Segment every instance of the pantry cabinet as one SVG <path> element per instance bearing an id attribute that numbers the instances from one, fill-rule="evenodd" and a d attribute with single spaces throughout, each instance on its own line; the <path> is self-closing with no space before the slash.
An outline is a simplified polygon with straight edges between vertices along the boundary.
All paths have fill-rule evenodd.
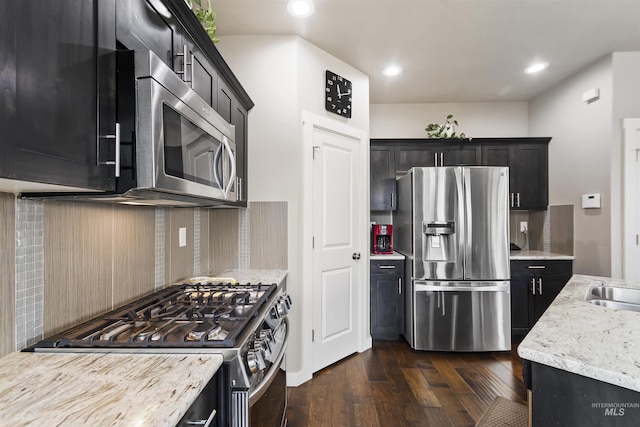
<path id="1" fill-rule="evenodd" d="M 371 335 L 373 339 L 390 340 L 397 340 L 404 332 L 404 316 L 405 312 L 404 305 L 404 260 L 394 260 L 374 259 L 370 261 L 371 321 Z"/>
<path id="2" fill-rule="evenodd" d="M 512 336 L 525 336 L 560 292 L 572 276 L 572 260 L 513 260 L 510 265 L 511 269 L 511 312 Z"/>

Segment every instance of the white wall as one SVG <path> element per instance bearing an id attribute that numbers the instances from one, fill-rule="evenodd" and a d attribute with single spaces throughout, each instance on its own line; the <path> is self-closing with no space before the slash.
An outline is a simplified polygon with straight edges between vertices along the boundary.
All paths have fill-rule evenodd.
<path id="1" fill-rule="evenodd" d="M 547 133 L 553 137 L 549 153 L 550 204 L 573 204 L 575 215 L 574 221 L 575 251 L 574 273 L 622 277 L 622 211 L 624 204 L 622 196 L 622 118 L 640 117 L 640 52 L 617 52 L 603 58 L 540 95 L 530 102 L 529 126 L 532 133 Z M 601 209 L 581 209 L 581 197 L 582 193 L 601 193 Z M 586 90 L 600 88 L 600 99 L 590 104 L 582 102 L 582 95 Z"/>
<path id="2" fill-rule="evenodd" d="M 459 124 L 458 131 L 464 133 L 469 137 L 522 137 L 529 136 L 528 121 L 528 102 L 504 102 L 502 103 L 445 103 L 423 104 L 371 104 L 370 134 L 371 138 L 426 138 L 425 128 L 431 123 L 444 123 L 448 114 L 452 114 Z M 550 136 L 548 135 L 534 135 L 538 136 Z"/>
<path id="3" fill-rule="evenodd" d="M 310 371 L 310 361 L 302 357 L 311 344 L 311 311 L 303 312 L 303 301 L 309 297 L 302 280 L 303 252 L 302 208 L 305 195 L 303 189 L 305 174 L 303 167 L 302 111 L 308 111 L 368 132 L 369 126 L 369 77 L 297 36 L 225 36 L 216 46 L 256 105 L 249 114 L 248 141 L 248 201 L 286 201 L 288 205 L 288 290 L 295 303 L 290 314 L 292 328 L 287 355 L 287 374 Z M 327 69 L 345 77 L 353 82 L 353 110 L 351 120 L 324 111 L 325 73 Z M 369 150 L 368 141 L 363 150 Z"/>
<path id="4" fill-rule="evenodd" d="M 611 194 L 610 190 L 612 137 L 612 56 L 607 56 L 548 90 L 530 102 L 529 128 L 532 134 L 550 134 L 553 138 L 549 146 L 549 205 L 574 205 L 575 273 L 607 276 L 611 274 Z M 587 193 L 601 193 L 601 209 L 581 209 L 581 195 Z M 600 99 L 588 105 L 582 101 L 582 93 L 593 88 L 600 89 Z"/>

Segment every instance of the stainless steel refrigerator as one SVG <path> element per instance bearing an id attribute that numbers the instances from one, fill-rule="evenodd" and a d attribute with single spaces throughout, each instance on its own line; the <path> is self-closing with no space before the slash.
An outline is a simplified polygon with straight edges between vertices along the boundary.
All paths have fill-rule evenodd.
<path id="1" fill-rule="evenodd" d="M 398 208 L 393 219 L 395 249 L 406 256 L 407 283 L 405 336 L 413 349 L 444 351 L 480 351 L 511 350 L 508 199 L 509 171 L 507 167 L 457 167 L 414 168 L 397 181 Z"/>

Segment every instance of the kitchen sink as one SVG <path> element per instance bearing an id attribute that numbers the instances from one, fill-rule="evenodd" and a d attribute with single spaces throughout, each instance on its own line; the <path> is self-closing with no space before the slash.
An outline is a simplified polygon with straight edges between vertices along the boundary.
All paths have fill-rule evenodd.
<path id="1" fill-rule="evenodd" d="M 593 283 L 590 287 L 586 299 L 589 303 L 615 309 L 640 312 L 640 289 L 627 288 L 623 287 L 605 285 L 601 283 Z"/>

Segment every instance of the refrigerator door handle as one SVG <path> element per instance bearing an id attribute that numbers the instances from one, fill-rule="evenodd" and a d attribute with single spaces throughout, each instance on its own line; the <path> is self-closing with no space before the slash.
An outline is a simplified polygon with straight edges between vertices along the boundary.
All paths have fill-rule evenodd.
<path id="1" fill-rule="evenodd" d="M 468 278 L 469 272 L 466 270 L 472 266 L 472 246 L 473 248 L 472 233 L 473 229 L 472 224 L 472 209 L 470 208 L 471 204 L 471 184 L 470 182 L 471 178 L 469 168 L 463 168 L 463 187 L 464 207 L 460 207 L 465 210 L 463 211 L 465 227 L 464 231 L 465 249 L 463 260 L 464 277 Z"/>
<path id="2" fill-rule="evenodd" d="M 439 285 L 417 284 L 414 285 L 414 289 L 415 293 L 423 291 L 448 292 L 473 291 L 490 291 L 501 292 L 510 290 L 510 286 L 508 282 L 507 283 L 491 284 L 477 286 L 465 285 L 464 284 L 451 286 L 452 285 Z"/>

